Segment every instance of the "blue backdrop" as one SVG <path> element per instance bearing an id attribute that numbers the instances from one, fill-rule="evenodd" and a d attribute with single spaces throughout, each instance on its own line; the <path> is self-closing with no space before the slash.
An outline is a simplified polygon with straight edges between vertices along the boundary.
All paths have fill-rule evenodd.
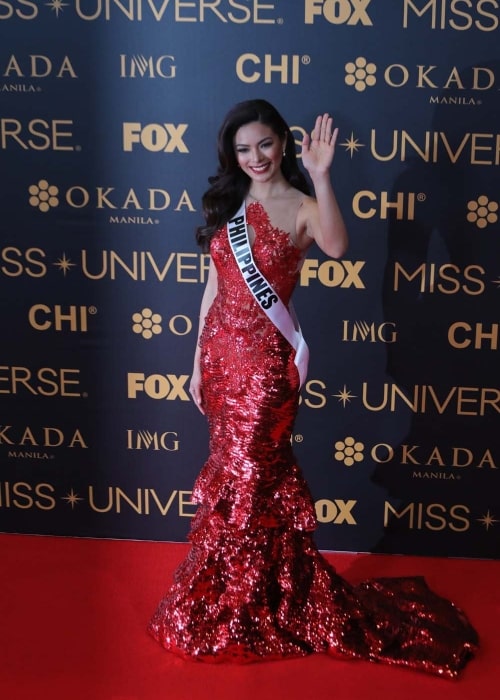
<path id="1" fill-rule="evenodd" d="M 330 111 L 341 129 L 332 176 L 352 239 L 345 260 L 328 260 L 315 248 L 306 262 L 294 302 L 313 355 L 292 442 L 317 503 L 319 547 L 327 549 L 497 558 L 500 528 L 499 475 L 499 175 L 500 3 L 495 0 L 80 0 L 0 1 L 0 149 L 1 169 L 0 266 L 2 339 L 0 353 L 0 530 L 8 532 L 184 541 L 195 507 L 189 503 L 192 484 L 207 455 L 207 428 L 188 396 L 199 306 L 209 263 L 195 246 L 194 230 L 201 221 L 200 198 L 216 165 L 216 133 L 224 115 L 234 102 L 256 96 L 271 100 L 285 116 L 299 142 L 319 112 Z"/>

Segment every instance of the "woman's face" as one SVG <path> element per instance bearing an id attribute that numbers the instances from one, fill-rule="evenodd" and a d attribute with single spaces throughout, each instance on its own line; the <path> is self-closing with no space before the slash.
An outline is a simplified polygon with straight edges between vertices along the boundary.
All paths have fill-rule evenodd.
<path id="1" fill-rule="evenodd" d="M 239 128 L 234 137 L 234 146 L 236 158 L 239 166 L 252 180 L 263 183 L 268 182 L 281 175 L 280 169 L 285 142 L 268 126 L 259 122 L 251 122 Z"/>

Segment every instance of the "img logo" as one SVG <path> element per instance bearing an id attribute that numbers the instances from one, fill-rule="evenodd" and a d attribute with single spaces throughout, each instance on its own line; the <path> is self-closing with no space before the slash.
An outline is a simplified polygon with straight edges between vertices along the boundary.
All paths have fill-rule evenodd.
<path id="1" fill-rule="evenodd" d="M 355 321 L 343 320 L 342 327 L 342 342 L 368 342 L 372 343 L 379 342 L 388 344 L 396 342 L 397 336 L 396 323 L 387 321 L 378 323 L 372 321 L 360 320 Z"/>
<path id="2" fill-rule="evenodd" d="M 140 54 L 129 56 L 125 54 L 120 54 L 120 78 L 133 78 L 140 77 L 153 78 L 172 79 L 176 77 L 176 69 L 175 58 L 170 55 L 162 55 L 158 57 L 147 56 Z"/>
<path id="3" fill-rule="evenodd" d="M 323 17 L 327 21 L 332 24 L 346 24 L 352 26 L 360 23 L 365 26 L 373 26 L 373 23 L 367 12 L 367 8 L 372 0 L 305 0 L 305 24 L 313 24 L 317 16 Z"/>
<path id="4" fill-rule="evenodd" d="M 126 433 L 127 437 L 126 442 L 126 447 L 128 450 L 179 451 L 179 441 L 177 432 L 171 431 L 161 431 L 139 430 L 127 429 Z"/>

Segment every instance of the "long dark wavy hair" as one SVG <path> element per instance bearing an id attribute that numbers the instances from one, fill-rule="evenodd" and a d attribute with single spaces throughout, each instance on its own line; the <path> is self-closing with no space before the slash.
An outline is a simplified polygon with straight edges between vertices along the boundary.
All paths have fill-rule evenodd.
<path id="1" fill-rule="evenodd" d="M 238 103 L 227 114 L 219 131 L 218 138 L 218 156 L 219 164 L 216 175 L 208 178 L 210 186 L 201 199 L 206 224 L 197 228 L 196 241 L 206 253 L 209 248 L 211 239 L 216 231 L 225 224 L 235 214 L 248 191 L 251 179 L 239 168 L 234 147 L 234 138 L 239 128 L 251 122 L 259 122 L 270 127 L 281 140 L 286 139 L 285 153 L 281 163 L 281 169 L 284 176 L 291 185 L 306 194 L 311 194 L 306 178 L 299 168 L 296 157 L 294 139 L 289 127 L 274 106 L 261 98 Z"/>

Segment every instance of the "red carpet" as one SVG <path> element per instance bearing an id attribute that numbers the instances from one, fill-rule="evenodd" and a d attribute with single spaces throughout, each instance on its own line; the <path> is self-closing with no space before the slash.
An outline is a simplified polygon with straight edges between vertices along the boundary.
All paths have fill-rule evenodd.
<path id="1" fill-rule="evenodd" d="M 187 551 L 187 545 L 141 542 L 90 540 L 8 535 L 0 535 L 0 569 L 2 590 L 0 609 L 2 632 L 0 642 L 0 699 L 5 700 L 244 700 L 391 700 L 398 697 L 404 700 L 476 700 L 497 697 L 500 674 L 498 656 L 500 645 L 500 562 L 373 555 L 329 554 L 328 558 L 343 576 L 353 581 L 368 577 L 423 574 L 435 591 L 450 598 L 466 610 L 481 637 L 482 649 L 456 682 L 409 671 L 365 662 L 344 662 L 318 655 L 296 660 L 238 666 L 197 664 L 180 660 L 166 652 L 144 632 L 147 621 L 171 579 L 172 571 Z"/>

